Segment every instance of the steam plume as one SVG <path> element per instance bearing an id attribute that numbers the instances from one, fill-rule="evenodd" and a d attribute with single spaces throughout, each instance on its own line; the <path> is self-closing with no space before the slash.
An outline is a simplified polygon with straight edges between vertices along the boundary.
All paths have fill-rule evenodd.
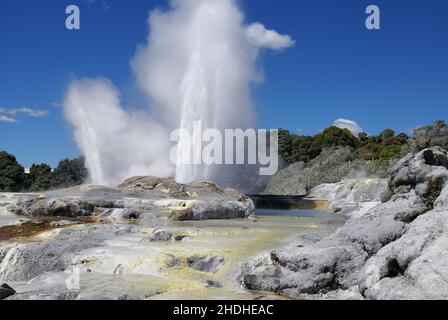
<path id="1" fill-rule="evenodd" d="M 244 17 L 233 0 L 172 0 L 169 11 L 156 10 L 151 12 L 148 20 L 150 31 L 147 44 L 140 47 L 132 62 L 138 86 L 150 98 L 151 104 L 145 107 L 145 111 L 131 112 L 121 106 L 118 90 L 106 79 L 86 79 L 73 82 L 68 91 L 63 105 L 66 117 L 75 128 L 75 141 L 85 157 L 92 182 L 100 184 L 111 184 L 133 175 L 151 175 L 164 176 L 175 175 L 179 181 L 184 182 L 197 179 L 214 177 L 214 173 L 207 169 L 195 170 L 174 165 L 169 162 L 169 132 L 180 127 L 191 132 L 194 121 L 201 121 L 203 129 L 214 128 L 218 130 L 255 127 L 255 116 L 250 99 L 250 86 L 257 79 L 256 60 L 260 50 L 264 48 L 279 50 L 293 45 L 293 40 L 272 30 L 267 30 L 259 23 L 248 27 L 244 25 Z"/>

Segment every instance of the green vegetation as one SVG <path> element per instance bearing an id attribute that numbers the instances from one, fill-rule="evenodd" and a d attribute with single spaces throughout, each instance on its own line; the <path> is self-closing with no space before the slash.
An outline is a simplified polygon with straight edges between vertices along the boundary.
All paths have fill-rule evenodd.
<path id="1" fill-rule="evenodd" d="M 31 168 L 30 167 L 30 172 L 27 176 L 27 182 L 28 190 L 33 192 L 37 191 L 46 190 L 50 189 L 52 181 L 53 176 L 52 175 L 52 170 L 50 166 L 46 164 L 33 164 Z"/>
<path id="2" fill-rule="evenodd" d="M 264 194 L 292 193 L 303 194 L 319 184 L 337 182 L 347 178 L 359 178 L 360 176 L 370 178 L 386 178 L 390 167 L 399 159 L 409 153 L 415 153 L 429 147 L 440 146 L 448 150 L 448 125 L 440 120 L 431 125 L 415 129 L 414 136 L 410 137 L 404 133 L 396 134 L 394 130 L 388 128 L 377 135 L 370 136 L 364 132 L 360 133 L 358 137 L 354 137 L 348 129 L 340 129 L 333 126 L 314 136 L 299 136 L 282 129 L 279 130 L 279 154 L 290 165 L 272 178 L 271 182 Z"/>
<path id="3" fill-rule="evenodd" d="M 21 190 L 24 186 L 25 182 L 25 175 L 24 168 L 19 164 L 14 156 L 4 151 L 0 152 L 0 191 L 13 192 L 17 192 Z"/>
<path id="4" fill-rule="evenodd" d="M 300 162 L 295 163 L 282 170 L 272 178 L 264 194 L 307 194 L 310 190 L 318 185 L 325 183 L 335 183 L 345 179 L 372 178 L 386 178 L 390 167 L 395 164 L 396 160 L 381 160 L 367 161 L 357 158 L 351 147 L 347 146 L 338 146 L 324 149 L 319 156 L 308 163 Z"/>
<path id="5" fill-rule="evenodd" d="M 14 156 L 4 151 L 0 152 L 0 191 L 7 192 L 18 192 L 27 191 L 31 192 L 44 191 L 51 189 L 65 188 L 81 184 L 87 179 L 87 171 L 84 165 L 84 158 L 80 157 L 72 160 L 68 159 L 60 161 L 56 169 L 52 171 L 52 168 L 46 164 L 33 164 L 28 175 L 25 171 L 23 167 L 19 164 Z"/>
<path id="6" fill-rule="evenodd" d="M 73 186 L 82 184 L 87 177 L 87 170 L 84 166 L 84 158 L 80 157 L 72 160 L 67 159 L 60 161 L 57 167 L 53 173 L 52 184 L 51 184 L 53 188 L 65 188 Z"/>
<path id="7" fill-rule="evenodd" d="M 292 134 L 286 130 L 280 129 L 279 134 L 279 154 L 290 164 L 298 162 L 303 162 L 307 163 L 319 156 L 327 148 L 347 146 L 351 148 L 354 154 L 354 158 L 366 160 L 390 160 L 399 158 L 402 154 L 402 146 L 408 143 L 410 139 L 406 134 L 402 133 L 396 136 L 392 129 L 387 129 L 376 136 L 370 136 L 366 133 L 360 133 L 358 137 L 354 137 L 349 130 L 331 126 L 315 136 L 300 136 Z"/>
<path id="8" fill-rule="evenodd" d="M 321 154 L 322 151 L 326 148 L 341 146 L 348 146 L 354 149 L 358 144 L 358 140 L 346 129 L 342 129 L 332 126 L 320 133 L 312 137 L 310 136 L 300 136 L 292 134 L 289 131 L 281 129 L 279 131 L 279 154 L 289 163 L 302 162 L 308 162 L 314 159 Z"/>

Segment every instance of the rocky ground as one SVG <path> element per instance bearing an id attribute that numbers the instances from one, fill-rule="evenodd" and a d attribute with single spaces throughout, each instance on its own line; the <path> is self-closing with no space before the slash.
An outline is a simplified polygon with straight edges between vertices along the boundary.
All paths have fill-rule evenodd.
<path id="1" fill-rule="evenodd" d="M 63 224 L 33 236 L 0 242 L 0 281 L 9 285 L 16 293 L 7 298 L 11 300 L 125 299 L 280 299 L 276 294 L 250 292 L 241 287 L 239 280 L 241 276 L 241 263 L 248 257 L 286 245 L 292 237 L 321 238 L 334 229 L 334 218 L 260 217 L 256 220 L 244 219 L 191 221 L 130 221 L 98 222 L 70 225 Z M 7 296 L 14 293 L 5 287 L 0 295 Z"/>
<path id="2" fill-rule="evenodd" d="M 121 218 L 155 220 L 163 218 L 180 221 L 187 220 L 222 219 L 248 217 L 254 210 L 253 202 L 248 197 L 233 189 L 222 190 L 211 181 L 199 181 L 188 184 L 179 184 L 173 179 L 163 179 L 155 177 L 135 177 L 127 180 L 114 189 L 102 186 L 85 185 L 69 189 L 55 191 L 34 195 L 24 195 L 20 201 L 9 206 L 9 211 L 16 215 L 25 217 L 48 216 L 80 217 L 93 216 L 104 218 Z"/>
<path id="3" fill-rule="evenodd" d="M 352 179 L 348 179 L 338 183 L 328 184 L 322 184 L 314 188 L 305 199 L 313 202 L 326 201 L 327 206 L 327 210 L 331 212 L 344 214 L 352 216 L 355 215 L 361 215 L 378 204 L 381 200 L 381 195 L 388 189 L 388 183 L 387 179 L 362 179 L 358 180 Z"/>
<path id="4" fill-rule="evenodd" d="M 0 194 L 0 217 L 4 218 L 0 230 L 0 283 L 6 283 L 0 289 L 0 299 L 19 300 L 49 299 L 53 300 L 92 299 L 280 299 L 276 294 L 251 292 L 240 286 L 241 264 L 250 256 L 266 252 L 300 238 L 305 242 L 328 235 L 343 221 L 334 216 L 309 217 L 279 216 L 252 216 L 254 206 L 251 200 L 237 191 L 229 189 L 222 190 L 211 182 L 201 181 L 186 185 L 177 184 L 171 179 L 162 179 L 151 177 L 138 177 L 127 180 L 116 188 L 96 186 L 85 186 L 40 194 Z"/>
<path id="5" fill-rule="evenodd" d="M 328 237 L 305 244 L 295 242 L 279 250 L 249 260 L 244 267 L 242 282 L 248 289 L 274 292 L 294 297 L 302 297 L 314 299 L 448 299 L 448 156 L 446 151 L 436 147 L 422 151 L 416 155 L 409 155 L 396 164 L 391 172 L 386 189 L 381 195 L 381 202 L 368 209 L 355 210 L 345 225 Z M 354 202 L 346 200 L 355 194 L 350 190 L 339 203 Z M 315 195 L 329 189 L 323 186 L 320 191 L 316 190 Z M 378 197 L 377 193 L 373 192 L 374 199 Z M 372 190 L 382 189 L 376 187 Z"/>

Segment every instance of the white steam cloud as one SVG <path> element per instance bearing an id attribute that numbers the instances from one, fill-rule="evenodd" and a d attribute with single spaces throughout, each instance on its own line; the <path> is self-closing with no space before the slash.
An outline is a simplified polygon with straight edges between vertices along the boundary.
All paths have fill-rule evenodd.
<path id="1" fill-rule="evenodd" d="M 214 178 L 214 174 L 209 169 L 192 171 L 177 167 L 169 161 L 171 144 L 168 137 L 173 129 L 182 128 L 190 131 L 194 121 L 201 121 L 204 128 L 226 129 L 255 127 L 255 116 L 250 99 L 250 85 L 257 80 L 256 60 L 261 48 L 278 50 L 291 46 L 293 42 L 290 37 L 281 35 L 258 24 L 254 32 L 254 25 L 247 27 L 243 22 L 243 16 L 233 0 L 172 0 L 169 11 L 154 10 L 150 14 L 148 43 L 140 48 L 132 61 L 139 88 L 150 98 L 151 103 L 142 110 L 130 112 L 121 105 L 119 92 L 106 78 L 86 79 L 73 82 L 69 88 L 63 104 L 65 115 L 74 127 L 75 141 L 85 158 L 92 182 L 99 184 L 113 184 L 134 175 L 176 176 L 181 182 L 204 178 Z M 259 33 L 260 25 L 263 32 Z"/>
<path id="2" fill-rule="evenodd" d="M 334 121 L 333 126 L 335 126 L 342 129 L 347 129 L 356 137 L 358 137 L 359 133 L 365 132 L 364 131 L 355 121 L 344 119 L 338 119 Z"/>
<path id="3" fill-rule="evenodd" d="M 86 164 L 92 182 L 99 184 L 112 184 L 122 180 L 126 177 L 150 174 L 164 176 L 170 175 L 172 171 L 167 156 L 165 161 L 161 155 L 169 153 L 168 145 L 164 142 L 169 140 L 168 133 L 158 124 L 153 121 L 144 112 L 127 112 L 120 106 L 119 92 L 107 79 L 85 79 L 74 82 L 69 89 L 64 104 L 65 117 L 75 126 L 74 136 L 78 146 L 86 159 Z"/>

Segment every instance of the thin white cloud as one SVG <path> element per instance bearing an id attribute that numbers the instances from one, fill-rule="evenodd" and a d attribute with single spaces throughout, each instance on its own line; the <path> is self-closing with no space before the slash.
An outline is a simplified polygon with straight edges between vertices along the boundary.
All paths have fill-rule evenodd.
<path id="1" fill-rule="evenodd" d="M 0 122 L 15 123 L 17 122 L 17 120 L 13 118 L 6 116 L 0 115 Z"/>
<path id="2" fill-rule="evenodd" d="M 34 109 L 28 108 L 23 107 L 23 108 L 6 109 L 0 108 L 0 114 L 10 115 L 11 116 L 15 116 L 19 114 L 23 114 L 29 116 L 39 118 L 37 117 L 42 117 L 48 114 L 49 112 L 45 110 Z"/>
<path id="3" fill-rule="evenodd" d="M 338 119 L 333 122 L 333 126 L 335 126 L 342 129 L 348 129 L 353 135 L 357 137 L 359 134 L 360 133 L 365 131 L 354 121 L 346 119 Z"/>
<path id="4" fill-rule="evenodd" d="M 271 49 L 276 51 L 280 51 L 284 49 L 289 48 L 295 45 L 295 41 L 288 35 L 283 35 L 274 30 L 270 30 L 266 29 L 264 25 L 258 22 L 250 25 L 246 28 L 246 35 L 250 43 L 258 48 L 262 48 Z"/>
<path id="5" fill-rule="evenodd" d="M 49 112 L 45 110 L 33 109 L 24 107 L 22 108 L 16 108 L 10 109 L 0 108 L 0 122 L 17 123 L 18 121 L 14 118 L 20 114 L 31 117 L 38 118 L 42 117 L 48 114 Z"/>

